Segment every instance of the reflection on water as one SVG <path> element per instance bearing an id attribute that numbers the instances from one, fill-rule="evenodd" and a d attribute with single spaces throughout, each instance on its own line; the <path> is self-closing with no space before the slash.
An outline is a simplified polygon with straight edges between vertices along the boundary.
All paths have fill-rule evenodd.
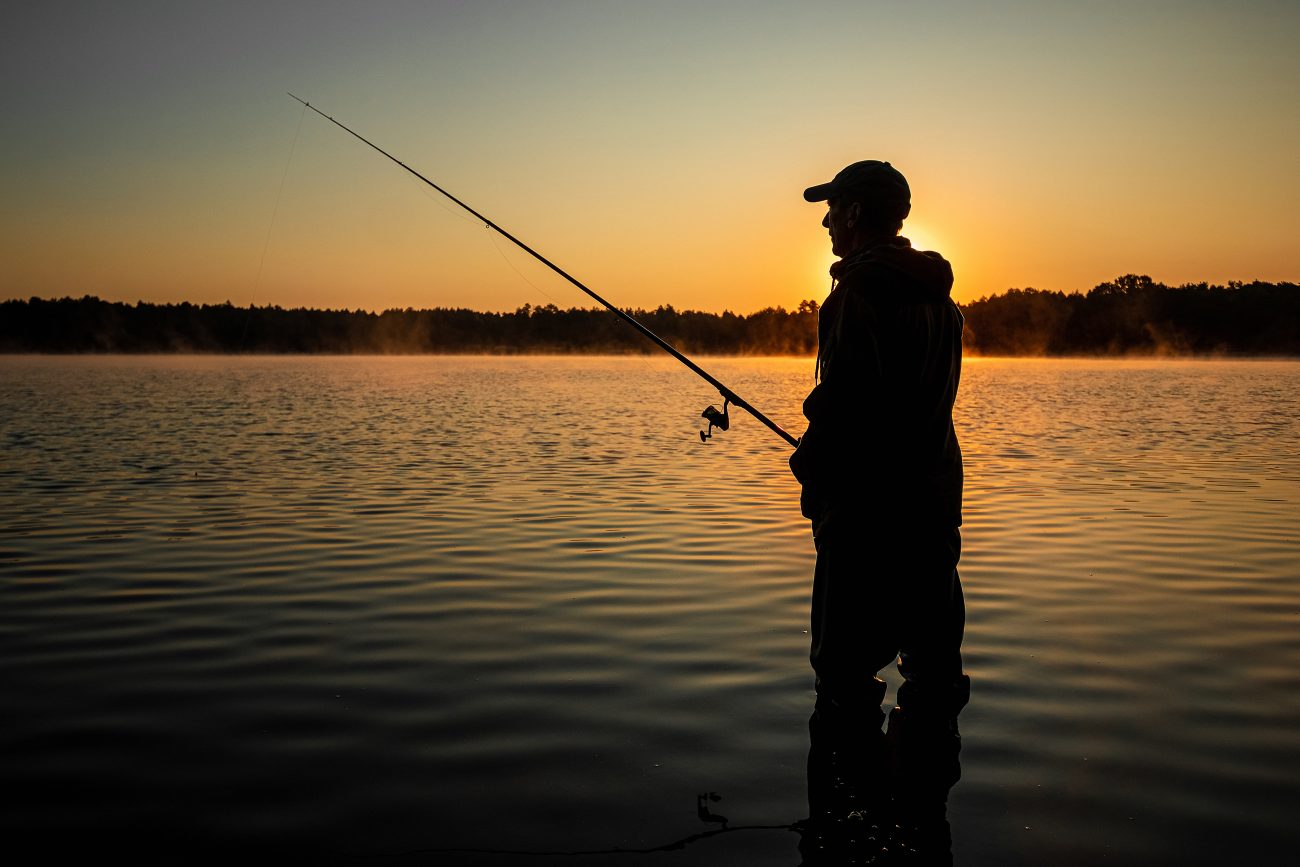
<path id="1" fill-rule="evenodd" d="M 781 440 L 745 417 L 701 445 L 699 411 L 716 398 L 668 359 L 0 358 L 0 662 L 4 780 L 19 802 L 0 817 L 12 847 L 38 840 L 45 848 L 172 845 L 179 854 L 227 846 L 242 853 L 396 855 L 430 863 L 521 863 L 501 850 L 537 852 L 527 863 L 800 864 L 816 826 L 808 804 L 852 790 L 810 791 L 808 610 L 813 551 Z M 948 797 L 956 864 L 1289 863 L 1297 845 L 1300 707 L 1300 453 L 1300 364 L 974 361 L 967 365 L 957 416 L 969 473 L 962 565 L 968 612 L 964 659 L 976 686 L 962 718 L 961 780 Z M 727 359 L 706 366 L 780 423 L 795 429 L 812 368 L 806 360 Z M 914 848 L 944 836 L 887 831 Z"/>
<path id="2" fill-rule="evenodd" d="M 851 711 L 820 700 L 809 721 L 808 788 L 809 817 L 801 826 L 800 852 L 807 867 L 864 864 L 889 865 L 952 865 L 952 836 L 946 812 L 949 793 L 960 777 L 961 740 L 955 721 L 910 717 L 898 706 L 889 713 L 887 730 L 882 732 L 879 710 Z"/>

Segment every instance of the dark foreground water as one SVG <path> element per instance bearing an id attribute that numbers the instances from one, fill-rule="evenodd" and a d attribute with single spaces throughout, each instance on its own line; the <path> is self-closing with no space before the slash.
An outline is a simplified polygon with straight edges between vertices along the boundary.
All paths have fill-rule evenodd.
<path id="1" fill-rule="evenodd" d="M 444 864 L 799 864 L 797 822 L 808 815 L 805 767 L 811 694 L 805 632 L 813 552 L 782 442 L 746 416 L 706 447 L 695 436 L 700 408 L 717 398 L 669 359 L 14 358 L 0 358 L 0 766 L 8 805 L 0 816 L 6 851 L 148 852 L 180 862 L 234 849 L 236 857 Z M 962 778 L 949 801 L 956 864 L 1295 864 L 1300 853 L 1300 363 L 978 361 L 968 362 L 958 417 L 969 472 L 962 569 L 969 609 L 967 660 L 975 694 L 963 717 Z M 744 359 L 708 363 L 728 384 L 798 432 L 798 403 L 810 384 L 810 361 Z M 736 830 L 700 818 L 698 794 Z"/>

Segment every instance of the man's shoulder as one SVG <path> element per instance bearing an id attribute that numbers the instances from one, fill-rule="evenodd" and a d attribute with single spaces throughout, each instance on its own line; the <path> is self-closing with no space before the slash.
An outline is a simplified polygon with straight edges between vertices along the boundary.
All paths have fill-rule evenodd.
<path id="1" fill-rule="evenodd" d="M 937 312 L 956 307 L 947 293 L 927 289 L 887 266 L 880 263 L 866 263 L 843 277 L 839 286 L 846 297 L 851 297 L 856 304 L 868 306 L 881 313 L 905 309 L 924 309 Z"/>
<path id="2" fill-rule="evenodd" d="M 916 250 L 904 239 L 899 239 L 900 243 L 880 244 L 868 250 L 854 261 L 841 277 L 841 282 L 848 293 L 862 296 L 876 304 L 885 303 L 891 305 L 948 304 L 953 281 L 951 264 L 938 253 Z"/>

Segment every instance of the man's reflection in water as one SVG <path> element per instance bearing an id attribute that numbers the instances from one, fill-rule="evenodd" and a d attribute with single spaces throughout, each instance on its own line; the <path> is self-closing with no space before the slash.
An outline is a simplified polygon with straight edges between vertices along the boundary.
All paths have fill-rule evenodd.
<path id="1" fill-rule="evenodd" d="M 820 700 L 809 721 L 811 746 L 808 757 L 809 818 L 803 827 L 800 849 L 804 865 L 952 865 L 951 835 L 946 812 L 947 794 L 960 777 L 960 738 L 955 715 L 927 712 L 927 708 L 892 709 L 886 731 L 882 731 L 883 713 L 876 708 L 850 708 Z"/>

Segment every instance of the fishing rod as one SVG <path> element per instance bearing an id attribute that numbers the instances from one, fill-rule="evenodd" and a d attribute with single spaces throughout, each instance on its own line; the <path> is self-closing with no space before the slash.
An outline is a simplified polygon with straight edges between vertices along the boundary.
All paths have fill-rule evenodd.
<path id="1" fill-rule="evenodd" d="M 487 228 L 495 231 L 546 266 L 618 316 L 718 390 L 724 401 L 722 411 L 711 405 L 700 414 L 708 423 L 708 431 L 699 431 L 702 442 L 710 439 L 715 427 L 724 432 L 729 428 L 728 405 L 734 405 L 745 410 L 792 446 L 798 447 L 799 441 L 717 379 L 627 313 L 619 309 L 506 230 L 422 174 L 340 122 L 290 92 L 291 97 L 389 159 L 483 222 Z"/>

